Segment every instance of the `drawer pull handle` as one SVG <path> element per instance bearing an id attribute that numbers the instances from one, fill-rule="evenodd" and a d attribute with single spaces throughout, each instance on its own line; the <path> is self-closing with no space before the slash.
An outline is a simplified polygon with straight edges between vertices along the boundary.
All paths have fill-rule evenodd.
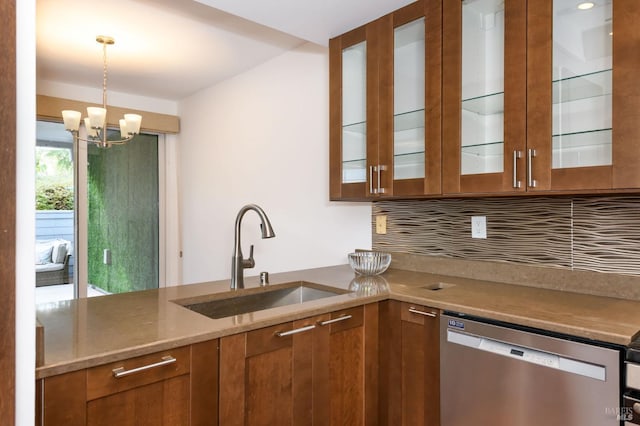
<path id="1" fill-rule="evenodd" d="M 336 318 L 319 322 L 320 327 L 321 326 L 324 326 L 343 321 L 347 320 L 352 318 L 352 315 L 345 315 Z"/>
<path id="2" fill-rule="evenodd" d="M 317 326 L 313 325 L 308 325 L 310 326 L 306 326 L 299 328 L 287 331 L 281 332 L 277 332 L 274 334 L 278 337 L 284 337 L 300 333 L 302 333 L 313 329 Z"/>
<path id="3" fill-rule="evenodd" d="M 135 368 L 129 370 L 125 370 L 123 366 L 112 370 L 113 375 L 115 378 L 119 378 L 154 368 L 171 364 L 177 362 L 177 359 L 171 356 L 164 356 L 161 361 L 151 364 Z"/>
<path id="4" fill-rule="evenodd" d="M 417 309 L 414 307 L 410 307 L 409 310 L 409 312 L 416 314 L 417 314 L 434 318 L 438 315 L 435 313 L 429 312 L 425 312 Z"/>

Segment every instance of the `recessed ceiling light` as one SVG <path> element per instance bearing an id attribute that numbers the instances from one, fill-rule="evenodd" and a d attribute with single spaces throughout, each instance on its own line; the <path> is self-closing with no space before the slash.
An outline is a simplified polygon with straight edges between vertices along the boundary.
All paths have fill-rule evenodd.
<path id="1" fill-rule="evenodd" d="M 584 2 L 582 2 L 577 5 L 577 8 L 581 10 L 587 10 L 592 8 L 596 5 L 592 2 L 588 1 Z"/>

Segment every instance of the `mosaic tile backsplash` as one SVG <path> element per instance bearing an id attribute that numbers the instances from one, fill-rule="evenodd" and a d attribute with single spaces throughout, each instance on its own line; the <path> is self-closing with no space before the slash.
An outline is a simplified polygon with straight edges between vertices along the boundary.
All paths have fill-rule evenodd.
<path id="1" fill-rule="evenodd" d="M 502 261 L 515 263 L 640 276 L 640 196 L 613 196 L 609 197 L 562 197 L 455 199 L 380 201 L 372 204 L 373 249 L 378 250 L 473 260 Z M 487 216 L 487 239 L 471 239 L 471 216 Z M 381 214 L 387 215 L 387 234 L 375 234 L 375 217 Z"/>

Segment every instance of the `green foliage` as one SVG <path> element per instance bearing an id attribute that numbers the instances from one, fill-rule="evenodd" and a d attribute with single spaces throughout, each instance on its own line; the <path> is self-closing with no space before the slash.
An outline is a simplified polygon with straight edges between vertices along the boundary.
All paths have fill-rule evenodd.
<path id="1" fill-rule="evenodd" d="M 36 147 L 36 210 L 74 210 L 73 178 L 73 169 L 72 164 L 71 151 L 67 149 L 44 147 Z"/>
<path id="2" fill-rule="evenodd" d="M 118 293 L 158 287 L 158 189 L 157 138 L 145 135 L 138 135 L 136 141 L 126 145 L 113 147 L 107 150 L 89 146 L 88 191 L 88 278 L 90 283 L 111 293 Z M 111 264 L 107 265 L 103 264 L 103 252 L 106 248 L 111 251 Z"/>
<path id="3" fill-rule="evenodd" d="M 36 188 L 36 210 L 74 210 L 74 197 L 73 190 L 68 187 L 61 184 L 52 184 L 39 184 Z"/>

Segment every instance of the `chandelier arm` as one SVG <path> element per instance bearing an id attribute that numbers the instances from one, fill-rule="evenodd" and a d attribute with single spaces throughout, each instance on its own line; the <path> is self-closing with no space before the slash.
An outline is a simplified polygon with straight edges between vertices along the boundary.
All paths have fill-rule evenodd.
<path id="1" fill-rule="evenodd" d="M 98 139 L 86 138 L 82 138 L 78 136 L 76 136 L 77 140 L 90 144 L 94 144 L 98 146 L 102 147 L 103 144 L 102 140 Z M 110 145 L 123 145 L 130 141 L 133 137 L 133 136 L 118 140 L 107 140 L 107 144 Z"/>

